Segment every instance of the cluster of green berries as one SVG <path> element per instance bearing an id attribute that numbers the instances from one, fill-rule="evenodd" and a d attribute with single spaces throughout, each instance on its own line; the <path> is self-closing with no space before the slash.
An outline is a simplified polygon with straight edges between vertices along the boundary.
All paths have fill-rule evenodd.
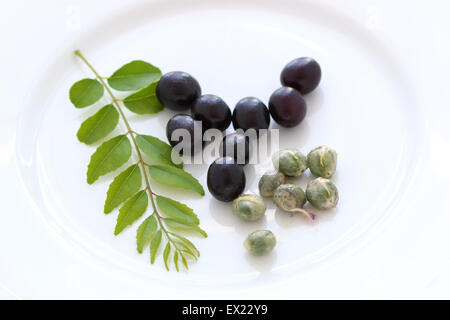
<path id="1" fill-rule="evenodd" d="M 316 215 L 303 208 L 307 201 L 315 208 L 324 210 L 336 207 L 339 199 L 338 191 L 334 183 L 329 178 L 336 172 L 337 158 L 337 152 L 325 146 L 320 146 L 310 151 L 307 157 L 296 149 L 288 149 L 282 150 L 273 155 L 272 160 L 276 170 L 265 173 L 261 178 L 258 184 L 260 195 L 250 194 L 241 195 L 233 201 L 233 213 L 244 220 L 251 221 L 259 219 L 265 215 L 266 206 L 261 196 L 265 197 L 272 197 L 275 204 L 284 211 L 291 212 L 301 212 L 313 220 Z M 276 244 L 275 237 L 271 231 L 265 230 L 259 230 L 249 235 L 244 245 L 250 252 L 256 255 L 261 255 L 270 252 Z M 308 183 L 305 193 L 301 187 L 294 184 L 286 183 L 286 177 L 297 177 L 303 174 L 308 168 L 317 177 Z"/>
<path id="2" fill-rule="evenodd" d="M 307 156 L 295 149 L 288 149 L 282 150 L 273 155 L 272 159 L 275 167 L 279 171 L 269 172 L 263 175 L 259 182 L 259 186 L 260 194 L 267 197 L 273 197 L 274 202 L 282 209 L 289 212 L 301 212 L 306 213 L 303 207 L 307 200 L 315 208 L 324 210 L 334 208 L 337 204 L 339 197 L 337 188 L 329 178 L 335 173 L 337 164 L 337 152 L 330 148 L 325 146 L 320 146 L 310 151 Z M 308 183 L 305 193 L 300 187 L 293 184 L 285 184 L 286 177 L 297 177 L 303 174 L 308 168 L 317 178 Z"/>

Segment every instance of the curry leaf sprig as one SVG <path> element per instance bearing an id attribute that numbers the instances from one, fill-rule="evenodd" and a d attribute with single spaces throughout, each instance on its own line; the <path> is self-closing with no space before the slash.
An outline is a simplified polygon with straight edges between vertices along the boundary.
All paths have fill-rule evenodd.
<path id="1" fill-rule="evenodd" d="M 78 49 L 75 53 L 95 75 L 95 79 L 86 78 L 77 82 L 71 87 L 69 95 L 70 100 L 76 108 L 82 108 L 92 105 L 103 97 L 105 90 L 112 101 L 82 123 L 77 135 L 79 141 L 89 145 L 101 140 L 114 130 L 121 119 L 126 128 L 125 132 L 102 143 L 92 155 L 87 169 L 87 183 L 92 184 L 100 177 L 118 169 L 128 162 L 134 152 L 137 161 L 117 175 L 109 186 L 103 211 L 107 215 L 120 206 L 114 234 L 117 235 L 144 215 L 150 201 L 152 213 L 138 226 L 136 237 L 137 251 L 141 254 L 147 245 L 150 249 L 150 260 L 153 265 L 159 248 L 164 246 L 163 257 L 165 268 L 169 270 L 170 258 L 178 272 L 180 262 L 187 270 L 189 262 L 197 260 L 200 254 L 195 245 L 178 231 L 185 231 L 197 233 L 204 237 L 208 236 L 199 226 L 200 221 L 191 208 L 180 202 L 154 193 L 151 187 L 150 178 L 161 184 L 189 190 L 204 196 L 204 189 L 194 177 L 182 169 L 184 165 L 173 163 L 171 155 L 172 147 L 154 136 L 138 134 L 132 129 L 123 109 L 122 105 L 132 112 L 139 114 L 152 114 L 160 112 L 164 108 L 156 97 L 156 86 L 161 76 L 160 69 L 144 61 L 133 61 L 121 67 L 108 78 L 101 77 Z M 117 99 L 113 93 L 112 89 L 119 91 L 135 91 L 123 99 Z M 150 164 L 143 159 L 145 155 L 157 164 Z"/>

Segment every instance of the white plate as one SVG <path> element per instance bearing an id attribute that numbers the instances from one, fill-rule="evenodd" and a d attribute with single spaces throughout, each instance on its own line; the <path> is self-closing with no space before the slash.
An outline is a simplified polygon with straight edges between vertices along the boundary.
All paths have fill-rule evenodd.
<path id="1" fill-rule="evenodd" d="M 193 289 L 196 296 L 219 297 L 238 288 L 254 293 L 248 297 L 265 296 L 255 290 L 260 287 L 276 288 L 293 279 L 302 279 L 310 272 L 318 272 L 359 248 L 373 235 L 378 235 L 389 219 L 395 218 L 404 200 L 413 197 L 410 189 L 425 153 L 425 124 L 411 72 L 404 66 L 399 52 L 372 30 L 378 28 L 376 8 L 368 9 L 369 19 L 364 24 L 329 5 L 294 1 L 179 1 L 134 3 L 101 19 L 52 55 L 44 72 L 35 75 L 35 83 L 18 119 L 15 145 L 18 177 L 22 183 L 21 195 L 27 194 L 27 201 L 34 205 L 39 223 L 48 226 L 42 230 L 62 247 L 71 258 L 66 261 L 65 284 L 57 285 L 61 294 L 41 288 L 29 291 L 35 282 L 12 281 L 11 291 L 28 296 L 161 297 L 151 290 L 177 288 L 177 296 L 187 298 L 184 290 Z M 201 220 L 201 226 L 210 234 L 207 239 L 194 238 L 202 257 L 187 273 L 165 272 L 160 255 L 154 265 L 150 265 L 147 249 L 141 256 L 135 251 L 135 232 L 139 221 L 115 238 L 113 232 L 117 211 L 107 216 L 102 213 L 106 189 L 113 175 L 109 175 L 89 187 L 85 181 L 86 167 L 94 148 L 78 143 L 75 134 L 82 120 L 106 103 L 107 98 L 91 108 L 76 110 L 68 101 L 68 88 L 78 79 L 93 76 L 71 52 L 79 48 L 102 75 L 108 75 L 123 64 L 134 59 L 143 59 L 160 67 L 164 71 L 185 70 L 199 79 L 203 93 L 219 94 L 232 108 L 241 97 L 253 95 L 266 102 L 272 91 L 280 86 L 278 73 L 287 62 L 298 56 L 313 56 L 321 64 L 323 75 L 319 88 L 307 96 L 308 111 L 306 120 L 295 129 L 280 129 L 281 147 L 296 147 L 306 153 L 315 146 L 325 144 L 334 147 L 339 153 L 338 172 L 333 178 L 340 191 L 340 202 L 336 210 L 320 213 L 314 224 L 297 215 L 292 216 L 278 210 L 268 201 L 267 218 L 255 223 L 243 223 L 231 214 L 231 204 L 215 201 L 208 192 L 201 198 L 189 193 L 176 191 L 154 184 L 155 191 L 181 200 L 193 208 Z M 271 229 L 279 240 L 275 251 L 266 257 L 254 258 L 246 253 L 241 244 L 248 233 L 261 228 Z M 174 113 L 166 110 L 157 116 L 145 117 L 129 114 L 133 130 L 165 139 L 165 123 Z M 247 190 L 257 191 L 258 177 L 272 165 L 268 159 L 257 166 L 247 166 Z M 208 164 L 186 167 L 205 187 Z M 59 260 L 53 255 L 61 250 L 42 248 L 38 259 Z M 311 176 L 291 180 L 304 186 Z M 291 291 L 283 296 L 291 299 L 299 296 Z M 120 286 L 125 286 L 131 291 L 123 293 Z M 97 284 L 87 279 L 99 279 Z M 108 279 L 118 281 L 114 286 Z"/>

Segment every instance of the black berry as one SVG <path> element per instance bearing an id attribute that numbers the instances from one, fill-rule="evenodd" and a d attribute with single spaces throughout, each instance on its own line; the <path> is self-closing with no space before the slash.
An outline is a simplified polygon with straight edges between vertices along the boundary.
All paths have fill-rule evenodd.
<path id="1" fill-rule="evenodd" d="M 221 143 L 220 148 L 220 152 L 221 156 L 233 157 L 238 164 L 243 165 L 248 164 L 250 156 L 250 144 L 249 137 L 243 134 L 239 133 L 232 133 L 227 135 L 226 135 Z"/>
<path id="2" fill-rule="evenodd" d="M 202 142 L 203 140 L 202 133 L 199 129 L 199 132 L 194 132 L 195 125 L 194 120 L 191 116 L 184 114 L 177 114 L 171 118 L 168 122 L 166 126 L 166 133 L 169 143 L 173 146 L 177 145 L 180 143 L 182 143 L 181 147 L 185 150 L 184 154 L 188 153 L 193 154 L 193 152 L 197 150 L 201 150 Z M 178 129 L 183 129 L 187 131 L 181 131 L 181 130 L 174 134 L 174 131 Z M 196 150 L 195 146 L 199 146 Z M 179 134 L 176 133 L 181 133 L 181 135 Z M 185 135 L 188 134 L 188 136 Z"/>
<path id="3" fill-rule="evenodd" d="M 193 104 L 195 100 L 201 95 L 201 89 L 198 81 L 186 72 L 175 71 L 164 74 L 159 81 L 156 90 L 156 94 L 159 101 L 167 108 L 177 111 L 181 111 L 189 109 Z"/>
<path id="4" fill-rule="evenodd" d="M 280 79 L 283 86 L 288 86 L 298 90 L 303 94 L 306 94 L 314 90 L 318 85 L 320 81 L 321 77 L 321 69 L 319 64 L 314 59 L 307 57 L 301 57 L 303 58 L 298 58 L 288 63 L 284 68 L 281 73 Z"/>
<path id="5" fill-rule="evenodd" d="M 209 167 L 207 175 L 207 185 L 210 192 L 217 200 L 229 202 L 238 197 L 244 190 L 246 182 L 245 174 L 242 166 L 236 164 L 233 158 L 229 157 L 224 157 L 216 160 Z"/>
<path id="6" fill-rule="evenodd" d="M 208 94 L 200 97 L 195 101 L 191 109 L 192 116 L 195 120 L 202 121 L 203 130 L 214 128 L 223 131 L 227 129 L 230 124 L 231 120 L 231 112 L 228 106 L 220 97 L 213 95 Z"/>
<path id="7" fill-rule="evenodd" d="M 269 107 L 270 113 L 275 121 L 280 125 L 284 127 L 293 127 L 299 124 L 304 118 L 306 114 L 306 103 L 301 93 L 294 89 L 289 87 L 281 87 L 274 92 L 271 96 L 269 102 Z"/>
<path id="8" fill-rule="evenodd" d="M 241 129 L 245 131 L 249 129 L 254 129 L 258 131 L 260 129 L 268 129 L 270 122 L 270 117 L 269 112 L 265 104 L 258 99 L 253 97 L 247 97 L 240 100 L 235 107 L 232 118 L 233 125 L 236 130 Z"/>

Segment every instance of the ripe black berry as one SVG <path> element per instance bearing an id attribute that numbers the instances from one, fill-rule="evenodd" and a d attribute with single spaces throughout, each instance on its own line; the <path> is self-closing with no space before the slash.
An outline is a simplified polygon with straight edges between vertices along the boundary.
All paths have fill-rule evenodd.
<path id="1" fill-rule="evenodd" d="M 230 109 L 226 103 L 219 97 L 214 95 L 204 95 L 196 99 L 191 109 L 192 116 L 195 120 L 202 121 L 203 130 L 214 128 L 223 131 L 227 129 L 231 121 L 231 113 Z"/>
<path id="2" fill-rule="evenodd" d="M 164 74 L 159 81 L 155 91 L 158 99 L 165 107 L 176 111 L 180 111 L 188 109 L 192 106 L 194 102 L 201 94 L 201 89 L 197 80 L 187 73 L 178 71 L 175 71 Z"/>
<path id="3" fill-rule="evenodd" d="M 284 127 L 293 127 L 299 124 L 304 118 L 306 114 L 306 103 L 301 94 L 296 90 L 292 88 L 288 87 L 281 87 L 274 92 L 271 96 L 269 102 L 269 107 L 270 113 L 275 121 L 280 125 Z"/>
<path id="4" fill-rule="evenodd" d="M 263 102 L 256 98 L 252 97 L 247 97 L 240 100 L 237 104 L 233 112 L 232 121 L 235 129 L 242 129 L 245 131 L 249 129 L 253 129 L 257 130 L 262 129 L 268 129 L 270 122 L 270 117 L 269 112 L 267 108 Z"/>
<path id="5" fill-rule="evenodd" d="M 314 59 L 307 57 L 301 57 L 303 58 L 298 58 L 288 63 L 284 68 L 281 73 L 280 79 L 283 86 L 288 86 L 298 90 L 303 94 L 306 94 L 314 90 L 318 85 L 320 81 L 321 77 L 321 69 L 319 64 Z"/>
<path id="6" fill-rule="evenodd" d="M 233 200 L 241 194 L 244 190 L 246 182 L 245 174 L 242 166 L 236 164 L 233 158 L 229 157 L 216 159 L 209 167 L 207 175 L 207 185 L 210 192 L 217 200 L 228 202 Z"/>
<path id="7" fill-rule="evenodd" d="M 184 154 L 190 153 L 191 154 L 198 149 L 201 150 L 202 142 L 202 133 L 200 129 L 198 133 L 194 131 L 195 125 L 194 120 L 191 116 L 184 114 L 177 114 L 171 118 L 168 122 L 166 126 L 166 133 L 169 143 L 173 146 L 178 145 L 176 144 L 181 143 L 184 150 Z M 185 131 L 179 131 L 174 134 L 174 130 L 181 129 L 187 130 Z M 200 148 L 195 149 L 195 146 L 200 146 Z M 185 136 L 186 133 L 190 136 Z M 176 133 L 178 133 L 184 134 L 182 135 Z"/>
<path id="8" fill-rule="evenodd" d="M 242 165 L 248 164 L 250 156 L 250 144 L 249 137 L 237 132 L 226 135 L 221 143 L 220 148 L 220 152 L 221 156 L 233 157 L 236 163 Z"/>

